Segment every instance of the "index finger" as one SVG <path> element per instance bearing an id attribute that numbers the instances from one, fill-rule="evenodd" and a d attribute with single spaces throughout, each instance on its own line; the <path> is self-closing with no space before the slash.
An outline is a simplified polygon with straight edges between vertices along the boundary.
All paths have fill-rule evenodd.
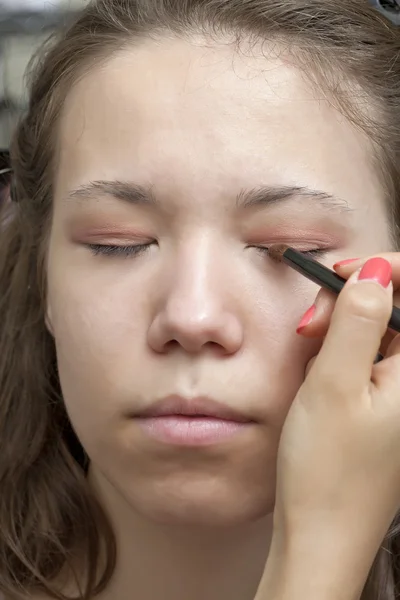
<path id="1" fill-rule="evenodd" d="M 350 275 L 362 267 L 366 262 L 372 258 L 382 258 L 388 261 L 392 267 L 392 281 L 394 289 L 397 290 L 400 286 L 400 252 L 385 252 L 383 253 L 379 253 L 366 257 L 362 258 L 350 259 L 338 262 L 333 265 L 333 268 L 337 274 L 346 279 L 350 278 Z"/>
<path id="2" fill-rule="evenodd" d="M 314 374 L 330 388 L 336 390 L 341 389 L 350 395 L 366 387 L 370 380 L 372 367 L 388 322 L 392 306 L 392 283 L 387 283 L 391 270 L 388 264 L 382 266 L 377 260 L 372 262 L 359 272 L 354 273 L 338 297 L 332 316 L 330 326 L 313 368 Z M 384 271 L 384 277 L 375 279 L 374 272 L 378 273 Z"/>

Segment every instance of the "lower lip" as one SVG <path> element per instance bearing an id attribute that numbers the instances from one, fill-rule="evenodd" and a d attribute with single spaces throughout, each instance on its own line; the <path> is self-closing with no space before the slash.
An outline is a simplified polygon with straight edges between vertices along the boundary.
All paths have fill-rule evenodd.
<path id="1" fill-rule="evenodd" d="M 250 423 L 246 422 L 238 422 L 203 416 L 193 417 L 177 415 L 145 418 L 138 419 L 141 427 L 149 436 L 161 442 L 169 444 L 184 446 L 197 446 L 214 444 L 228 439 L 236 435 L 249 427 Z"/>

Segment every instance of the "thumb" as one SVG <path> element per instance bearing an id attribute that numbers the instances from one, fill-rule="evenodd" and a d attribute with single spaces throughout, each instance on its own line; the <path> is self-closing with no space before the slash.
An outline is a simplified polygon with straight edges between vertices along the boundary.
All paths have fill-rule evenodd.
<path id="1" fill-rule="evenodd" d="M 313 366 L 317 358 L 317 356 L 311 358 L 309 362 L 307 363 L 305 371 L 305 377 L 307 377 Z"/>
<path id="2" fill-rule="evenodd" d="M 344 395 L 363 389 L 370 381 L 372 367 L 380 346 L 382 338 L 387 328 L 393 304 L 392 268 L 389 262 L 381 258 L 375 258 L 366 262 L 360 271 L 356 272 L 352 275 L 339 295 L 332 315 L 331 324 L 314 366 L 313 372 L 318 371 L 318 375 L 325 383 L 338 391 L 342 386 Z"/>

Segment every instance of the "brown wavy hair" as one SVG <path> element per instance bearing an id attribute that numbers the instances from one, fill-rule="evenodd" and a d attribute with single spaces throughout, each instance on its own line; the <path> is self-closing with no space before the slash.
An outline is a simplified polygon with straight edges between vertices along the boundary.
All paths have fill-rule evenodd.
<path id="1" fill-rule="evenodd" d="M 85 478 L 88 460 L 71 427 L 64 407 L 58 376 L 54 341 L 45 326 L 46 284 L 45 259 L 52 212 L 53 184 L 57 167 L 57 126 L 68 90 L 89 70 L 123 47 L 151 36 L 189 36 L 200 33 L 215 41 L 226 35 L 240 45 L 241 41 L 274 43 L 287 52 L 315 85 L 327 95 L 351 122 L 369 135 L 373 165 L 379 172 L 386 196 L 394 243 L 398 244 L 400 219 L 400 32 L 362 0 L 144 0 L 98 0 L 89 4 L 69 27 L 44 47 L 32 65 L 29 83 L 29 106 L 15 133 L 11 151 L 14 174 L 12 215 L 0 214 L 0 373 L 0 591 L 11 597 L 38 592 L 63 600 L 68 598 L 55 583 L 66 571 L 73 576 L 73 563 L 78 551 L 87 561 L 79 598 L 90 599 L 107 585 L 116 564 L 116 544 L 107 518 L 91 493 Z M 363 592 L 363 600 L 394 600 L 397 596 L 399 569 L 400 525 L 395 522 L 382 544 Z M 11 210 L 8 203 L 2 212 Z"/>

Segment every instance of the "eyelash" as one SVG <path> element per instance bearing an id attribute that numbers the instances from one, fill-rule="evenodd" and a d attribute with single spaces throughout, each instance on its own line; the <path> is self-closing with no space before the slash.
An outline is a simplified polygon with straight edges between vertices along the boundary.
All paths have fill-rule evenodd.
<path id="1" fill-rule="evenodd" d="M 316 259 L 321 258 L 327 253 L 327 249 L 315 248 L 317 249 L 313 249 L 306 251 L 301 250 L 297 250 L 307 257 L 312 259 Z M 267 247 L 259 246 L 255 246 L 256 249 L 262 254 L 268 256 L 268 249 Z"/>
<path id="2" fill-rule="evenodd" d="M 310 258 L 321 258 L 325 256 L 327 252 L 327 250 L 325 249 L 313 249 L 311 250 L 302 252 L 302 253 Z"/>
<path id="3" fill-rule="evenodd" d="M 146 252 L 155 242 L 150 243 L 144 244 L 122 246 L 114 245 L 92 244 L 86 244 L 87 248 L 91 251 L 94 256 L 102 255 L 110 257 L 122 257 L 126 258 L 140 255 Z M 300 251 L 306 256 L 312 258 L 321 258 L 327 253 L 326 249 L 317 249 L 319 248 L 306 251 Z M 262 254 L 268 256 L 268 247 L 256 246 L 254 248 Z"/>
<path id="4" fill-rule="evenodd" d="M 144 244 L 131 245 L 123 246 L 114 245 L 92 244 L 86 244 L 86 247 L 91 251 L 94 256 L 102 255 L 112 257 L 122 257 L 126 258 L 139 255 L 147 251 L 154 242 Z"/>

